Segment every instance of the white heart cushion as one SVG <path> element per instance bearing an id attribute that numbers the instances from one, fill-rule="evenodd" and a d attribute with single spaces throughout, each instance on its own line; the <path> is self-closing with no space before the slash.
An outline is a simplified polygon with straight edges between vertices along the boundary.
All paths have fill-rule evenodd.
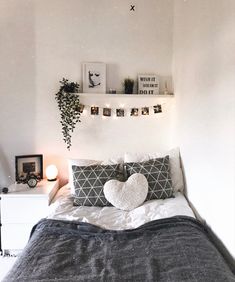
<path id="1" fill-rule="evenodd" d="M 131 210 L 137 207 L 142 204 L 145 200 L 148 192 L 148 184 L 147 180 L 145 176 L 139 173 L 134 173 L 136 174 L 131 175 L 126 182 L 121 182 L 117 180 L 110 180 L 105 183 L 103 191 L 106 198 L 112 205 L 119 209 L 124 210 Z"/>

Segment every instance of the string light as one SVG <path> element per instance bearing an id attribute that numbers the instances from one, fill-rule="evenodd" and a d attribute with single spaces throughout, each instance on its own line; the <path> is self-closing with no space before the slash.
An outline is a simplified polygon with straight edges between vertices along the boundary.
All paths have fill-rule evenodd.
<path id="1" fill-rule="evenodd" d="M 119 108 L 111 108 L 108 104 L 104 107 L 101 107 L 92 105 L 92 106 L 88 105 L 80 104 L 78 109 L 82 114 L 87 115 L 88 112 L 86 108 L 90 108 L 90 115 L 94 117 L 100 114 L 104 117 L 111 117 L 111 116 L 119 118 L 120 117 L 124 117 L 129 115 L 134 117 L 137 116 L 143 115 L 145 116 L 149 116 L 151 111 L 154 114 L 162 113 L 162 106 L 161 104 L 157 104 L 152 106 L 136 107 L 123 107 L 125 106 L 121 104 Z"/>

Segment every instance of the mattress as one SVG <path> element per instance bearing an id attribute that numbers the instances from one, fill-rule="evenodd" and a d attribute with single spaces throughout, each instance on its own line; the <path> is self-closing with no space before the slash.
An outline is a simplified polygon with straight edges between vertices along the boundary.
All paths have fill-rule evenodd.
<path id="1" fill-rule="evenodd" d="M 159 219 L 182 215 L 183 216 L 187 216 L 195 218 L 194 214 L 183 194 L 177 191 L 174 195 L 176 197 L 163 200 L 153 200 L 145 202 L 140 206 L 131 211 L 126 211 L 120 210 L 114 207 L 99 207 L 73 206 L 73 198 L 71 195 L 69 185 L 64 185 L 57 193 L 49 209 L 48 219 L 75 221 L 80 221 L 96 225 L 105 229 L 116 230 L 123 230 L 136 228 L 148 222 Z"/>
<path id="2" fill-rule="evenodd" d="M 129 212 L 120 210 L 114 207 L 83 207 L 73 206 L 73 198 L 67 185 L 59 190 L 50 207 L 48 218 L 44 218 L 33 228 L 29 242 L 3 282 L 42 281 L 118 281 L 157 281 L 161 282 L 170 281 L 178 282 L 187 281 L 206 281 L 210 282 L 235 281 L 235 262 L 222 244 L 206 224 L 195 219 L 193 213 L 182 193 L 177 192 L 174 198 L 147 201 L 139 207 Z"/>

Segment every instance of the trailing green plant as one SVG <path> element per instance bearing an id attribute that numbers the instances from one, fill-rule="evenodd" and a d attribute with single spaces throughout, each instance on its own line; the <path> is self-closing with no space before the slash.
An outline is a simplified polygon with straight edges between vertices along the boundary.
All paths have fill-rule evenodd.
<path id="1" fill-rule="evenodd" d="M 59 81 L 61 85 L 59 91 L 55 94 L 56 96 L 55 98 L 57 102 L 60 113 L 61 120 L 60 121 L 62 128 L 63 139 L 67 146 L 67 149 L 70 150 L 72 143 L 71 139 L 75 126 L 78 122 L 81 122 L 80 117 L 80 106 L 79 95 L 77 94 L 79 89 L 79 84 L 75 82 L 71 82 L 67 79 L 63 78 L 62 81 Z"/>
<path id="2" fill-rule="evenodd" d="M 125 80 L 124 78 L 124 92 L 127 94 L 131 94 L 133 93 L 134 81 L 134 80 L 130 78 L 126 78 Z"/>

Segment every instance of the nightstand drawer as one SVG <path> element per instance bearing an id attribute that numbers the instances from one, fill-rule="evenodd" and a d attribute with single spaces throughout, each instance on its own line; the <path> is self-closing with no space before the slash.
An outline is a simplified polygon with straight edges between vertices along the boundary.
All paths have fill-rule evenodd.
<path id="1" fill-rule="evenodd" d="M 11 249 L 19 250 L 24 248 L 27 243 L 28 242 L 31 230 L 34 225 L 35 224 L 3 224 L 1 229 L 2 229 L 2 250 Z"/>
<path id="2" fill-rule="evenodd" d="M 52 199 L 56 193 L 59 187 L 59 182 L 58 180 L 50 182 L 46 180 L 41 180 L 36 187 L 32 189 L 24 186 L 25 190 L 17 190 L 19 184 L 12 184 L 9 188 L 9 193 L 5 194 L 1 194 L 1 201 L 0 205 L 1 211 L 1 221 L 2 225 L 0 238 L 1 236 L 2 249 L 4 253 L 15 250 L 20 250 L 24 248 L 28 241 L 32 227 L 41 219 L 47 216 L 50 203 Z"/>
<path id="3" fill-rule="evenodd" d="M 10 197 L 12 198 L 2 199 L 1 207 L 2 213 L 1 218 L 2 216 L 2 223 L 23 223 L 36 222 L 47 215 L 48 208 L 49 202 L 48 204 L 48 199 L 44 197 L 31 198 L 27 197 L 20 197 L 22 198 L 14 197 Z"/>

